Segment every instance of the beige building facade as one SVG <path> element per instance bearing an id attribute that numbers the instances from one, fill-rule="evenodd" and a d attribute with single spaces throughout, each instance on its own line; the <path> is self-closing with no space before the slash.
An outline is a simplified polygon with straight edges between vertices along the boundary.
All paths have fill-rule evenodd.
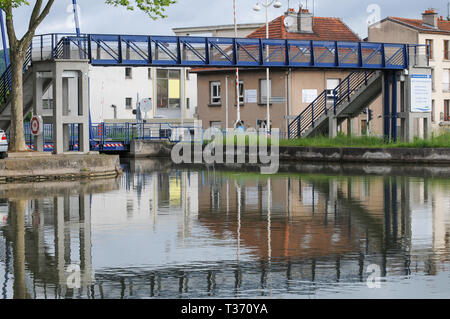
<path id="1" fill-rule="evenodd" d="M 327 89 L 332 88 L 348 75 L 348 72 L 337 70 L 280 70 L 271 71 L 270 81 L 271 87 L 271 101 L 270 108 L 272 127 L 280 129 L 283 133 L 287 133 L 287 128 L 293 117 L 298 116 L 310 103 L 311 98 Z M 233 127 L 237 119 L 237 113 L 235 81 L 235 70 L 198 70 L 198 114 L 204 128 L 210 127 L 227 128 Z M 266 80 L 266 69 L 240 69 L 240 97 L 241 103 L 240 108 L 241 120 L 246 128 L 262 127 L 265 123 L 267 110 L 265 90 Z"/>
<path id="2" fill-rule="evenodd" d="M 418 59 L 426 59 L 428 54 L 429 61 L 429 65 L 432 69 L 433 90 L 432 95 L 432 114 L 431 123 L 432 129 L 435 133 L 450 128 L 450 22 L 438 16 L 438 13 L 433 10 L 427 10 L 422 15 L 422 19 L 411 19 L 395 17 L 388 17 L 381 21 L 369 27 L 369 35 L 368 40 L 371 42 L 389 42 L 413 44 L 418 44 L 423 46 L 414 49 Z M 425 45 L 429 46 L 428 53 Z"/>
<path id="3" fill-rule="evenodd" d="M 350 70 L 328 69 L 281 69 L 271 69 L 270 76 L 270 111 L 271 127 L 280 129 L 285 136 L 288 132 L 288 125 L 296 117 L 317 97 L 325 90 L 332 90 L 338 86 L 339 82 L 348 76 Z M 233 127 L 237 119 L 237 97 L 235 77 L 235 69 L 211 68 L 204 69 L 198 68 L 191 71 L 197 73 L 198 84 L 198 117 L 203 123 L 204 129 L 213 126 L 224 129 Z M 277 18 L 269 23 L 269 36 L 273 39 L 289 39 L 327 41 L 339 41 L 360 42 L 360 38 L 342 21 L 338 18 L 314 17 L 307 9 L 300 12 L 291 9 L 283 15 Z M 239 93 L 240 99 L 240 118 L 246 128 L 257 128 L 266 126 L 267 108 L 266 70 L 258 68 L 241 68 Z M 264 26 L 246 36 L 250 38 L 264 38 L 266 33 L 266 27 Z M 356 132 L 360 127 L 352 126 Z M 345 123 L 341 129 L 346 130 Z"/>

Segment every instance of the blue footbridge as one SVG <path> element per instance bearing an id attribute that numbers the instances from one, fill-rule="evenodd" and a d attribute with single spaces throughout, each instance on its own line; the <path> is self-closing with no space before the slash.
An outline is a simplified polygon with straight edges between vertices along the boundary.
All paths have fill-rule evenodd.
<path id="1" fill-rule="evenodd" d="M 230 68 L 311 69 L 335 69 L 352 71 L 331 94 L 329 90 L 325 91 L 294 120 L 290 123 L 288 131 L 283 133 L 289 138 L 300 138 L 314 133 L 329 114 L 337 115 L 348 109 L 358 112 L 360 107 L 351 102 L 365 89 L 385 81 L 385 87 L 396 80 L 397 73 L 408 68 L 424 58 L 428 60 L 426 47 L 417 45 L 388 43 L 321 41 L 306 41 L 302 40 L 202 37 L 158 36 L 149 35 L 65 34 L 64 33 L 36 35 L 26 55 L 23 71 L 27 73 L 35 61 L 84 60 L 93 66 L 110 67 L 124 66 L 135 67 L 181 67 Z M 175 142 L 176 130 L 191 129 L 195 127 L 173 125 L 166 123 L 90 123 L 90 142 L 91 150 L 108 152 L 127 151 L 133 139 L 164 140 Z M 11 83 L 11 66 L 0 76 L 0 126 L 6 130 L 10 127 L 10 119 L 5 112 L 10 101 Z M 53 133 L 51 124 L 46 124 L 44 130 L 44 150 L 53 151 Z M 76 151 L 78 146 L 78 128 L 73 124 L 70 128 L 70 149 Z M 30 130 L 26 124 L 25 131 L 28 146 L 33 148 Z M 24 100 L 24 114 L 31 112 L 31 102 Z M 396 122 L 395 111 L 385 115 L 392 119 L 392 123 Z M 385 135 L 390 133 L 388 124 Z"/>

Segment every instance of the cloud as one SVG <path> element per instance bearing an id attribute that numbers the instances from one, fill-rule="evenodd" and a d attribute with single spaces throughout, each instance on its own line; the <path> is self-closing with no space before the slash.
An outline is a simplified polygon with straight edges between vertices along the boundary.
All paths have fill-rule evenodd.
<path id="1" fill-rule="evenodd" d="M 181 0 L 167 10 L 168 19 L 154 21 L 140 11 L 129 11 L 124 8 L 118 8 L 106 5 L 103 0 L 78 0 L 81 10 L 82 32 L 90 33 L 159 34 L 165 35 L 172 34 L 172 28 L 177 27 L 233 24 L 233 0 Z M 439 0 L 429 0 L 425 3 L 419 0 L 409 1 L 403 1 L 381 0 L 377 1 L 353 0 L 342 0 L 338 6 L 336 0 L 315 0 L 314 9 L 316 16 L 325 16 L 340 17 L 356 32 L 362 37 L 366 37 L 367 31 L 366 21 L 368 16 L 367 7 L 372 4 L 380 5 L 382 19 L 387 16 L 398 16 L 414 18 L 420 18 L 422 12 L 429 7 L 435 7 L 442 16 L 446 14 L 446 4 Z M 61 32 L 74 32 L 73 26 L 69 23 L 73 17 L 70 8 L 71 0 L 57 0 L 50 15 L 38 29 L 38 33 Z M 264 12 L 257 13 L 251 10 L 257 0 L 237 0 L 238 6 L 238 23 L 261 22 L 266 20 Z M 17 30 L 18 34 L 23 34 L 28 23 L 28 18 L 31 11 L 30 7 L 19 8 L 14 12 Z M 284 10 L 270 8 L 270 18 L 272 19 L 282 14 L 287 8 L 287 0 L 282 0 Z M 297 7 L 299 2 L 290 0 L 291 7 Z M 309 0 L 308 3 L 311 10 L 313 1 Z M 305 0 L 302 4 L 307 5 Z"/>

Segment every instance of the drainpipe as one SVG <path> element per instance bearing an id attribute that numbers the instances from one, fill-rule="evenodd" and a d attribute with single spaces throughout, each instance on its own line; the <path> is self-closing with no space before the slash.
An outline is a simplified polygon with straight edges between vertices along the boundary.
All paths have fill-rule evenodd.
<path id="1" fill-rule="evenodd" d="M 286 116 L 287 114 L 286 123 L 286 133 L 287 133 L 290 122 L 290 120 L 289 118 L 291 114 L 290 99 L 290 83 L 291 69 L 289 68 L 286 74 Z"/>
<path id="2" fill-rule="evenodd" d="M 228 84 L 229 78 L 228 74 L 225 78 L 225 99 L 226 115 L 225 120 L 226 118 L 225 124 L 227 132 L 228 132 L 229 124 L 229 105 L 228 88 Z"/>

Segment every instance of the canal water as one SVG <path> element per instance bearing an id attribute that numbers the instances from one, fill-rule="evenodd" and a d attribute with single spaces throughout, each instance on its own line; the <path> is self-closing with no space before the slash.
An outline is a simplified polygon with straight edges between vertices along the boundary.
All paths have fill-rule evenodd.
<path id="1" fill-rule="evenodd" d="M 0 298 L 262 298 L 450 298 L 450 179 L 436 174 L 401 174 L 394 168 L 384 167 L 362 174 L 360 169 L 343 174 L 338 167 L 333 174 L 321 170 L 264 176 L 249 172 L 204 168 L 200 169 L 176 168 L 164 161 L 138 160 L 123 162 L 124 174 L 117 179 L 86 182 L 73 181 L 34 184 L 0 185 Z"/>

